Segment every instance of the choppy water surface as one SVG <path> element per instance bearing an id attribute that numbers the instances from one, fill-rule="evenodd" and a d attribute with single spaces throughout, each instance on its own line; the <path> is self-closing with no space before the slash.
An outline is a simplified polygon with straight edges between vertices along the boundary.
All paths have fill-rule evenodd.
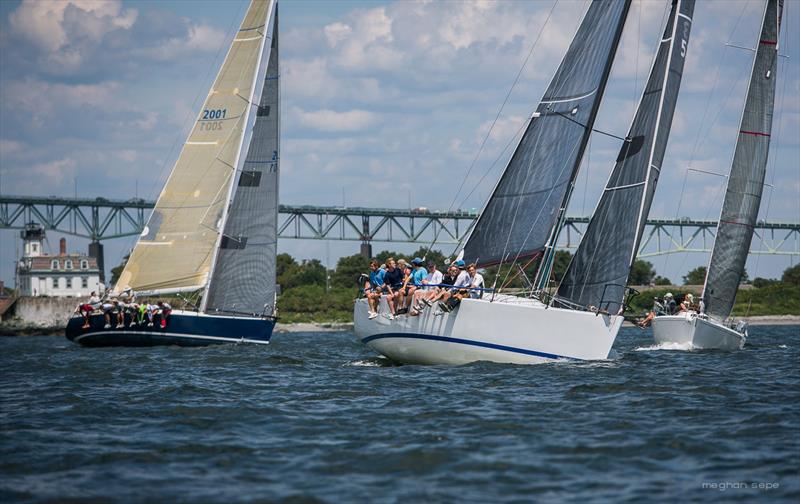
<path id="1" fill-rule="evenodd" d="M 480 363 L 459 367 L 388 366 L 347 334 L 276 334 L 270 347 L 222 346 L 204 348 L 84 349 L 59 337 L 0 338 L 0 500 L 7 502 L 57 499 L 142 501 L 393 502 L 662 501 L 799 501 L 800 492 L 800 326 L 753 327 L 747 348 L 733 353 L 676 351 L 652 347 L 651 332 L 624 328 L 615 347 L 619 355 L 613 361 L 519 366 Z"/>

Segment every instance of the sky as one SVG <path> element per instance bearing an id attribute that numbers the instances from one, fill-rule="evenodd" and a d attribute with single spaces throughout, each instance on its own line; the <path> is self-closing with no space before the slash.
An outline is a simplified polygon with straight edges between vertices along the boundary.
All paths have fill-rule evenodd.
<path id="1" fill-rule="evenodd" d="M 510 154 L 507 147 L 536 106 L 568 46 L 588 0 L 474 1 L 373 1 L 299 0 L 280 3 L 282 123 L 280 199 L 287 204 L 481 209 Z M 26 0 L 0 2 L 0 193 L 7 195 L 154 198 L 158 195 L 247 6 L 247 1 Z M 764 6 L 763 0 L 713 0 L 697 2 L 680 96 L 651 217 L 717 219 L 724 192 L 724 178 L 690 170 L 728 173 L 753 53 L 733 46 L 754 47 Z M 767 181 L 760 219 L 800 223 L 800 16 L 800 0 L 786 0 L 780 46 L 777 96 Z M 668 7 L 666 0 L 634 0 L 595 128 L 624 137 L 644 85 Z M 618 140 L 595 133 L 587 151 L 568 214 L 585 216 L 593 210 L 620 146 Z M 338 257 L 358 252 L 358 242 L 279 241 L 279 251 L 334 264 Z M 650 258 L 658 272 L 676 281 L 692 267 L 707 263 L 708 254 L 688 253 Z M 0 279 L 13 284 L 13 265 L 20 247 L 17 231 L 0 231 Z M 747 267 L 750 276 L 776 277 L 797 259 L 786 256 L 750 256 Z M 135 242 L 134 237 L 105 241 L 108 268 L 118 263 Z M 375 243 L 374 248 L 410 252 L 419 246 Z M 85 250 L 85 240 L 68 236 L 69 250 Z M 59 233 L 49 232 L 49 245 L 57 252 Z"/>

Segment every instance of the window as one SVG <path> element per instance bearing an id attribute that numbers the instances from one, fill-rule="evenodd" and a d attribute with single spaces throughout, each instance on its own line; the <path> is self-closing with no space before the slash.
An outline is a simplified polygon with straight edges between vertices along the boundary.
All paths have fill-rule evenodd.
<path id="1" fill-rule="evenodd" d="M 58 269 L 59 267 L 59 261 L 57 260 L 53 260 L 51 263 L 51 269 Z"/>
<path id="2" fill-rule="evenodd" d="M 31 246 L 31 251 L 34 253 L 38 252 L 38 244 L 34 243 L 32 243 Z"/>
<path id="3" fill-rule="evenodd" d="M 72 279 L 71 277 L 67 277 L 66 280 L 66 288 L 68 289 L 72 288 Z"/>
<path id="4" fill-rule="evenodd" d="M 81 260 L 80 265 L 81 269 L 87 269 L 89 268 L 89 264 L 88 260 Z"/>
<path id="5" fill-rule="evenodd" d="M 81 280 L 81 288 L 88 288 L 88 277 L 82 277 Z"/>
<path id="6" fill-rule="evenodd" d="M 72 269 L 73 267 L 73 262 L 70 260 L 66 260 L 65 263 L 65 269 Z"/>

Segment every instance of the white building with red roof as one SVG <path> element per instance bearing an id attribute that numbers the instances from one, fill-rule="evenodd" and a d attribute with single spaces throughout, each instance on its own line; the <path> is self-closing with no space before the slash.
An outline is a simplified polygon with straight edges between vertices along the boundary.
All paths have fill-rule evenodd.
<path id="1" fill-rule="evenodd" d="M 67 253 L 66 239 L 60 239 L 59 255 L 44 254 L 45 231 L 37 224 L 28 224 L 21 234 L 23 241 L 23 255 L 17 265 L 17 287 L 21 296 L 78 297 L 88 297 L 93 290 L 102 295 L 104 288 L 96 258 L 81 253 Z"/>

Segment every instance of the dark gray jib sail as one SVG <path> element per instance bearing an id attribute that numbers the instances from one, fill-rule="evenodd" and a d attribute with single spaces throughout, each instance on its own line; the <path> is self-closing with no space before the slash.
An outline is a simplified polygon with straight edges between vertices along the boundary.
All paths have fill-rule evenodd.
<path id="1" fill-rule="evenodd" d="M 766 170 L 773 116 L 778 49 L 778 43 L 783 0 L 768 0 L 750 80 L 728 183 L 706 280 L 703 297 L 707 314 L 723 320 L 730 315 L 748 254 L 759 210 Z"/>
<path id="2" fill-rule="evenodd" d="M 511 159 L 464 247 L 464 258 L 486 265 L 533 255 L 542 250 L 558 217 L 558 210 L 577 173 L 586 144 L 590 135 L 631 1 L 595 0 L 589 7 L 573 41 L 553 78 Z"/>
<path id="3" fill-rule="evenodd" d="M 279 150 L 279 67 L 278 15 L 276 6 L 272 36 L 272 43 L 263 88 L 257 110 L 250 143 L 224 228 L 209 290 L 206 312 L 222 312 L 246 315 L 272 315 L 274 311 L 276 272 L 276 258 L 278 202 Z"/>
<path id="4" fill-rule="evenodd" d="M 603 194 L 573 259 L 558 290 L 558 296 L 585 307 L 594 306 L 616 314 L 621 306 L 630 269 L 635 259 L 662 165 L 681 80 L 693 14 L 694 0 L 674 0 L 658 51 L 628 136 L 620 152 Z"/>

